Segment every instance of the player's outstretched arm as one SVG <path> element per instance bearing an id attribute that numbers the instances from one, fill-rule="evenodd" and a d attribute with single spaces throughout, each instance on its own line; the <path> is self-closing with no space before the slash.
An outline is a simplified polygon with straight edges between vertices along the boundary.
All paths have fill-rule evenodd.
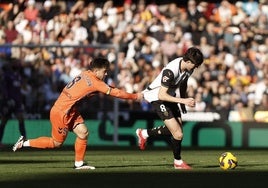
<path id="1" fill-rule="evenodd" d="M 129 93 L 123 90 L 116 88 L 112 88 L 110 87 L 106 93 L 108 95 L 110 95 L 117 98 L 125 99 L 140 100 L 143 98 L 143 94 L 141 93 Z"/>

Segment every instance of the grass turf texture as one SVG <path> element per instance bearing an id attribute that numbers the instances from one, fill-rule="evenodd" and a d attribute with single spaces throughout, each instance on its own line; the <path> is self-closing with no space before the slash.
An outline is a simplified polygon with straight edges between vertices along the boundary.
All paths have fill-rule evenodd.
<path id="1" fill-rule="evenodd" d="M 44 150 L 31 150 L 26 149 L 15 152 L 15 153 L 10 150 L 4 150 L 0 151 L 0 187 L 25 187 L 29 188 L 34 187 L 40 188 L 47 187 L 67 188 L 72 187 L 90 187 L 94 188 L 107 187 L 111 188 L 130 187 L 146 187 L 150 188 L 157 187 L 219 187 L 255 187 L 267 187 L 268 183 L 268 150 L 230 150 L 238 157 L 238 167 L 234 170 L 225 171 L 220 169 L 218 163 L 218 159 L 221 153 L 229 150 L 183 150 L 183 158 L 194 168 L 191 170 L 174 170 L 173 163 L 172 154 L 170 150 L 160 149 L 152 149 L 141 151 L 137 149 L 96 149 L 90 148 L 87 153 L 86 158 L 90 165 L 96 166 L 96 170 L 76 170 L 72 169 L 73 165 L 74 152 L 70 149 Z"/>

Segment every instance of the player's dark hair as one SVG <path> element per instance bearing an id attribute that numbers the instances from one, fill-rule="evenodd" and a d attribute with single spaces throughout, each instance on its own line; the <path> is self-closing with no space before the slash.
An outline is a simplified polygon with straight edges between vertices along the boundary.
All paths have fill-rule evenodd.
<path id="1" fill-rule="evenodd" d="M 101 68 L 109 69 L 110 63 L 107 59 L 103 58 L 95 58 L 95 60 L 94 58 L 90 64 L 89 68 L 90 70 L 97 69 L 103 69 Z"/>
<path id="2" fill-rule="evenodd" d="M 203 56 L 202 52 L 197 48 L 196 47 L 193 47 L 189 48 L 183 56 L 183 60 L 185 61 L 189 61 L 189 60 L 198 67 L 202 64 L 204 59 Z"/>

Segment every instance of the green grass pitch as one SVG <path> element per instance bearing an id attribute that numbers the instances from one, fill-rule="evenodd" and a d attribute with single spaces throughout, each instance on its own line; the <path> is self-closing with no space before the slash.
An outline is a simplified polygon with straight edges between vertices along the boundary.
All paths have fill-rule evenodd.
<path id="1" fill-rule="evenodd" d="M 192 170 L 174 170 L 172 165 L 173 161 L 171 150 L 160 148 L 141 151 L 136 148 L 115 148 L 111 149 L 89 148 L 86 155 L 86 159 L 89 164 L 95 166 L 96 170 L 73 170 L 73 165 L 74 153 L 72 149 L 61 148 L 53 150 L 42 150 L 26 149 L 15 152 L 7 149 L 0 151 L 0 187 L 5 188 L 9 187 L 42 188 L 56 187 L 57 188 L 71 188 L 82 187 L 99 188 L 103 187 L 116 188 L 146 187 L 151 188 L 155 187 L 170 188 L 176 187 L 180 188 L 191 187 L 202 187 L 206 188 L 211 187 L 234 187 L 239 188 L 252 187 L 256 188 L 268 186 L 268 151 L 263 149 L 255 150 L 230 150 L 238 157 L 238 166 L 236 169 L 227 171 L 221 170 L 218 164 L 218 159 L 221 153 L 228 150 L 209 149 L 205 150 L 184 149 L 182 153 L 183 159 L 189 163 L 193 168 Z"/>

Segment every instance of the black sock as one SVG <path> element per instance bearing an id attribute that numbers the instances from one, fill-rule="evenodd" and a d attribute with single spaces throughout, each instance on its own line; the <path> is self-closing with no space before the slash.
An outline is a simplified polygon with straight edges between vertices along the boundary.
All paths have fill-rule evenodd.
<path id="1" fill-rule="evenodd" d="M 168 128 L 164 125 L 163 126 L 155 127 L 157 128 L 148 129 L 147 132 L 149 136 L 159 136 L 161 135 L 166 136 L 170 136 L 171 134 L 171 133 Z"/>
<path id="2" fill-rule="evenodd" d="M 179 160 L 181 159 L 181 144 L 182 140 L 177 140 L 172 137 L 171 140 L 171 144 L 173 151 L 174 159 Z"/>
<path id="3" fill-rule="evenodd" d="M 26 138 L 26 132 L 24 122 L 20 122 L 22 123 L 19 123 L 19 128 L 20 134 Z"/>

